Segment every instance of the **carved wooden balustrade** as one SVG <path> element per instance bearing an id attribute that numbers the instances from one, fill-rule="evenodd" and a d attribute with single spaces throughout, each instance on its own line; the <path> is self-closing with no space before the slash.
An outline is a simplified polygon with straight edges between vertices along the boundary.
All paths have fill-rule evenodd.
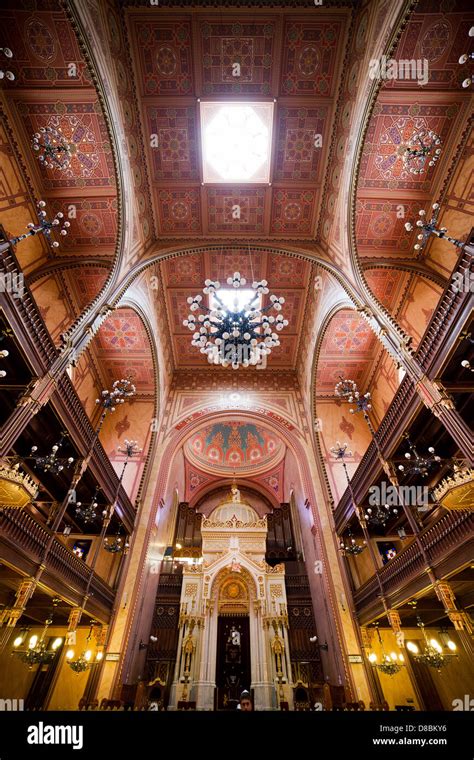
<path id="1" fill-rule="evenodd" d="M 20 509 L 4 509 L 0 514 L 0 557 L 9 564 L 13 565 L 28 576 L 34 576 L 51 533 L 47 528 L 36 521 L 27 511 Z M 76 606 L 81 604 L 91 572 L 89 566 L 58 540 L 54 539 L 48 555 L 47 565 L 41 577 L 41 583 Z M 86 611 L 103 622 L 109 622 L 116 592 L 94 573 L 92 579 Z"/>
<path id="2" fill-rule="evenodd" d="M 435 378 L 444 364 L 472 310 L 472 294 L 468 289 L 459 287 L 460 280 L 464 280 L 466 274 L 473 271 L 473 257 L 471 252 L 463 248 L 448 284 L 443 293 L 416 352 L 416 358 L 429 378 Z M 385 456 L 389 459 L 398 444 L 401 433 L 400 420 L 404 420 L 408 424 L 422 408 L 422 402 L 411 379 L 405 376 L 396 393 L 376 433 L 377 440 Z M 375 445 L 371 442 L 351 480 L 355 498 L 358 503 L 364 498 L 370 485 L 374 483 L 381 473 L 381 466 L 377 456 Z M 353 507 L 350 492 L 347 488 L 334 511 L 335 528 L 339 536 L 342 533 L 353 512 Z M 474 240 L 474 230 L 469 237 L 471 245 Z"/>
<path id="3" fill-rule="evenodd" d="M 59 354 L 28 287 L 24 283 L 22 297 L 17 297 L 6 288 L 0 294 L 2 309 L 20 347 L 36 377 L 44 376 Z M 87 452 L 94 437 L 94 430 L 85 412 L 82 404 L 68 376 L 64 373 L 57 382 L 56 389 L 49 402 L 53 407 L 61 420 L 63 428 L 69 431 L 71 439 L 83 455 Z M 118 477 L 100 441 L 96 441 L 89 468 L 108 501 L 113 499 L 118 485 Z M 0 273 L 18 284 L 22 282 L 22 271 L 13 251 L 10 246 L 0 254 Z M 122 520 L 127 532 L 132 533 L 136 511 L 122 485 L 119 490 L 117 502 L 117 514 Z M 3 454 L 9 451 L 9 441 L 5 439 L 2 443 Z"/>
<path id="4" fill-rule="evenodd" d="M 420 538 L 431 567 L 436 571 L 437 577 L 442 578 L 471 561 L 474 554 L 474 515 L 469 510 L 448 512 L 421 533 Z M 376 572 L 382 583 L 389 607 L 397 606 L 419 592 L 431 585 L 427 574 L 424 560 L 417 543 L 414 541 Z M 355 608 L 360 624 L 364 625 L 372 620 L 383 611 L 379 585 L 375 575 L 353 593 Z"/>

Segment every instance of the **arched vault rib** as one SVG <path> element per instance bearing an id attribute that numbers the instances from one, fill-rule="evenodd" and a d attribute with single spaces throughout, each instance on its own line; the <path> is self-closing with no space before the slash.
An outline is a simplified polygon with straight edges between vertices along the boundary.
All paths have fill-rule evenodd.
<path id="1" fill-rule="evenodd" d="M 439 273 L 431 269 L 425 264 L 421 262 L 399 261 L 393 261 L 389 259 L 367 259 L 361 261 L 361 267 L 364 272 L 376 269 L 387 269 L 399 271 L 403 271 L 423 277 L 430 280 L 444 289 L 449 281 Z"/>
<path id="2" fill-rule="evenodd" d="M 109 270 L 111 266 L 111 262 L 109 258 L 105 257 L 91 257 L 74 258 L 65 257 L 45 264 L 39 267 L 32 272 L 25 278 L 28 286 L 45 277 L 50 274 L 76 269 L 89 268 L 101 268 Z"/>

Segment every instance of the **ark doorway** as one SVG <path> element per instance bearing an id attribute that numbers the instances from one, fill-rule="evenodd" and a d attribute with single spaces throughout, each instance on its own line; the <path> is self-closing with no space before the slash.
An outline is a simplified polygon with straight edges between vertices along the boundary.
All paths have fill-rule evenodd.
<path id="1" fill-rule="evenodd" d="M 245 689 L 250 690 L 251 682 L 250 637 L 249 619 L 248 615 L 221 615 L 218 619 L 217 646 L 217 667 L 216 671 L 217 703 L 217 710 L 236 709 L 241 692 Z"/>

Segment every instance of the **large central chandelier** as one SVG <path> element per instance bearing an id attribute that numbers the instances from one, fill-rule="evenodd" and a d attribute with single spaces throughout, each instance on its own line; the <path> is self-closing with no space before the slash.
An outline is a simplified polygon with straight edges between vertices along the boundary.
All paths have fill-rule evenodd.
<path id="1" fill-rule="evenodd" d="M 233 299 L 229 299 L 229 303 L 224 303 L 224 294 L 230 291 L 221 291 L 221 296 L 216 293 L 221 287 L 219 282 L 206 279 L 203 293 L 209 297 L 209 307 L 204 305 L 202 294 L 187 299 L 191 312 L 202 311 L 197 317 L 192 312 L 182 323 L 193 332 L 192 345 L 198 348 L 202 354 L 207 355 L 209 363 L 219 364 L 224 367 L 230 366 L 234 369 L 262 363 L 271 352 L 272 348 L 280 345 L 278 333 L 289 324 L 281 313 L 276 316 L 267 314 L 271 309 L 280 312 L 285 301 L 284 297 L 270 296 L 270 304 L 262 308 L 261 297 L 269 293 L 267 280 L 254 281 L 248 291 L 235 292 Z M 232 277 L 227 278 L 227 284 L 237 290 L 246 286 L 246 279 L 237 271 Z"/>

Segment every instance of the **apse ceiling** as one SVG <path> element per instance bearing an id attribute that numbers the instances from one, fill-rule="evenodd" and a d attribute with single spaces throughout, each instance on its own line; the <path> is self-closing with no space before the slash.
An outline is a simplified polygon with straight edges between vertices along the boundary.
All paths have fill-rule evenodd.
<path id="1" fill-rule="evenodd" d="M 285 447 L 281 439 L 276 435 L 262 426 L 247 422 L 234 421 L 229 423 L 221 422 L 211 424 L 195 432 L 188 440 L 185 445 L 185 454 L 188 460 L 205 472 L 215 474 L 217 470 L 222 474 L 226 473 L 230 475 L 235 472 L 240 476 L 265 471 L 279 463 L 285 454 Z"/>

